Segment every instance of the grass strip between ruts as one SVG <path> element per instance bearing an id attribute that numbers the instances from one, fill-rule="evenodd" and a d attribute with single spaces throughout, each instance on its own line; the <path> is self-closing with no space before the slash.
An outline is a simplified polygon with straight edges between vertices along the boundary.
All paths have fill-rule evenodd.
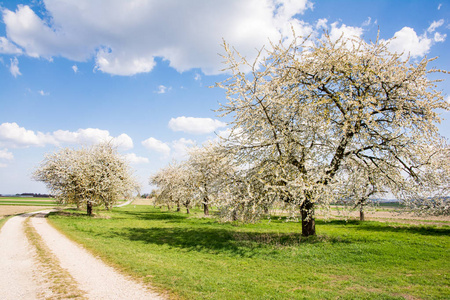
<path id="1" fill-rule="evenodd" d="M 45 298 L 52 299 L 67 299 L 71 298 L 82 299 L 88 299 L 84 297 L 85 292 L 79 289 L 75 280 L 68 272 L 68 271 L 61 267 L 58 259 L 51 251 L 31 224 L 30 216 L 25 222 L 25 233 L 30 243 L 36 250 L 38 263 L 38 267 L 40 271 L 40 275 L 43 276 L 51 291 L 51 297 L 44 295 Z"/>

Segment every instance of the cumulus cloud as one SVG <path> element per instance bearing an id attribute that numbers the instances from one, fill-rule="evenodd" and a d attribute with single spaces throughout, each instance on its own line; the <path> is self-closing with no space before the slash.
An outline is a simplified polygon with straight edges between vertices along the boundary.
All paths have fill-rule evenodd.
<path id="1" fill-rule="evenodd" d="M 9 69 L 11 74 L 16 78 L 17 76 L 22 75 L 19 69 L 18 65 L 19 63 L 17 58 L 15 57 L 12 59 L 10 59 L 10 65 Z"/>
<path id="2" fill-rule="evenodd" d="M 338 39 L 342 37 L 345 39 L 361 38 L 362 35 L 364 30 L 362 28 L 349 26 L 342 24 L 339 27 L 339 22 L 335 22 L 331 24 L 331 29 L 329 34 L 332 41 L 337 41 Z"/>
<path id="3" fill-rule="evenodd" d="M 169 156 L 171 150 L 169 146 L 165 143 L 152 137 L 150 137 L 142 142 L 142 145 L 149 150 L 155 151 L 161 153 L 165 155 L 163 156 Z"/>
<path id="4" fill-rule="evenodd" d="M 149 163 L 149 159 L 145 157 L 142 157 L 138 156 L 134 153 L 128 153 L 123 155 L 126 161 L 127 160 L 129 163 L 134 164 L 140 164 Z"/>
<path id="5" fill-rule="evenodd" d="M 4 148 L 6 149 L 0 149 L 0 159 L 9 160 L 13 160 L 14 158 L 13 154 L 12 153 L 8 151 L 8 149 Z"/>
<path id="6" fill-rule="evenodd" d="M 195 146 L 196 142 L 194 140 L 182 138 L 180 139 L 172 142 L 173 154 L 172 153 L 173 158 L 181 160 L 187 158 L 187 152 L 189 148 Z"/>
<path id="7" fill-rule="evenodd" d="M 422 35 L 418 35 L 414 29 L 409 27 L 404 27 L 399 31 L 397 31 L 392 39 L 390 39 L 389 50 L 393 52 L 399 53 L 403 53 L 403 58 L 406 58 L 408 55 L 412 58 L 420 57 L 426 55 L 430 50 L 433 44 L 440 42 L 444 42 L 447 35 L 436 31 L 440 27 L 444 25 L 444 20 L 442 19 L 437 21 L 433 21 L 426 31 Z M 428 34 L 432 35 L 432 37 L 428 37 Z"/>
<path id="8" fill-rule="evenodd" d="M 418 36 L 414 29 L 409 27 L 403 27 L 401 30 L 396 32 L 393 37 L 390 41 L 389 47 L 390 51 L 398 53 L 404 53 L 404 57 L 408 56 L 408 54 L 413 58 L 423 56 L 428 53 L 431 47 L 433 41 L 425 36 L 427 35 Z"/>
<path id="9" fill-rule="evenodd" d="M 17 47 L 7 39 L 4 37 L 0 37 L 0 54 L 21 54 L 22 52 L 22 50 Z"/>
<path id="10" fill-rule="evenodd" d="M 72 66 L 72 71 L 73 69 L 74 73 L 78 73 L 78 67 L 76 64 Z"/>
<path id="11" fill-rule="evenodd" d="M 20 127 L 17 123 L 4 123 L 0 125 L 0 146 L 14 148 L 35 146 L 42 147 L 48 145 L 75 144 L 83 144 L 88 145 L 103 142 L 110 142 L 115 146 L 122 150 L 127 150 L 133 148 L 133 143 L 131 138 L 127 134 L 122 134 L 117 137 L 112 137 L 108 131 L 94 128 L 80 129 L 74 132 L 65 130 L 58 130 L 51 133 L 47 133 L 37 132 Z"/>
<path id="12" fill-rule="evenodd" d="M 51 93 L 45 92 L 42 90 L 38 91 L 38 93 L 42 96 L 47 96 Z"/>
<path id="13" fill-rule="evenodd" d="M 169 121 L 168 127 L 174 131 L 180 131 L 193 134 L 205 134 L 213 132 L 217 129 L 226 126 L 226 123 L 216 120 L 209 118 L 198 118 L 181 116 L 183 117 L 173 118 Z"/>
<path id="14" fill-rule="evenodd" d="M 117 75 L 130 75 L 151 71 L 155 65 L 155 57 L 160 57 L 169 62 L 172 67 L 181 72 L 194 68 L 200 68 L 206 75 L 219 73 L 222 68 L 221 59 L 217 54 L 223 51 L 220 45 L 223 38 L 251 60 L 256 55 L 255 48 L 259 48 L 264 44 L 268 44 L 268 39 L 277 40 L 281 32 L 285 37 L 290 35 L 292 26 L 300 36 L 306 34 L 312 30 L 308 25 L 293 17 L 313 7 L 308 0 L 241 0 L 159 1 L 133 1 L 111 0 L 96 1 L 86 0 L 44 0 L 45 8 L 45 20 L 39 16 L 28 5 L 19 5 L 14 12 L 4 8 L 2 12 L 8 39 L 23 50 L 28 56 L 50 58 L 57 55 L 76 61 L 86 61 L 94 56 L 96 70 Z"/>
<path id="15" fill-rule="evenodd" d="M 53 141 L 50 135 L 39 132 L 35 133 L 34 131 L 25 129 L 26 128 L 21 127 L 16 123 L 4 123 L 0 125 L 0 146 L 13 147 L 43 146 L 47 143 L 52 143 Z"/>

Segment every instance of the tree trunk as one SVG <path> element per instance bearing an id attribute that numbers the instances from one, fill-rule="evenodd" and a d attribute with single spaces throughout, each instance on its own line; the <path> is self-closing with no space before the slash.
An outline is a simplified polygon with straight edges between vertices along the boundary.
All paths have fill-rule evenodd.
<path id="1" fill-rule="evenodd" d="M 365 221 L 364 210 L 364 208 L 362 204 L 360 207 L 360 221 Z"/>
<path id="2" fill-rule="evenodd" d="M 180 204 L 181 203 L 177 202 L 177 210 L 175 211 L 180 212 L 181 211 Z"/>
<path id="3" fill-rule="evenodd" d="M 237 209 L 236 207 L 232 212 L 232 221 L 236 221 L 238 220 Z"/>
<path id="4" fill-rule="evenodd" d="M 206 197 L 205 195 L 203 204 L 204 206 L 204 214 L 205 216 L 209 216 L 209 212 L 208 201 L 209 200 L 207 196 Z"/>
<path id="5" fill-rule="evenodd" d="M 302 236 L 308 237 L 316 234 L 315 229 L 314 208 L 314 204 L 307 199 L 304 202 L 301 207 L 302 227 Z"/>
<path id="6" fill-rule="evenodd" d="M 190 210 L 189 207 L 186 207 L 187 212 L 185 213 L 190 214 Z"/>
<path id="7" fill-rule="evenodd" d="M 89 201 L 87 201 L 87 205 L 86 206 L 87 210 L 87 214 L 88 216 L 92 216 L 92 203 L 89 199 Z"/>

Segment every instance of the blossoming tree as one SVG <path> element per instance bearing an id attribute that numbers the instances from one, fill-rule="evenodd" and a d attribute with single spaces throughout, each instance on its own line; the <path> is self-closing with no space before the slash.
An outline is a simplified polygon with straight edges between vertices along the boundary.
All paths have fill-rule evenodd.
<path id="1" fill-rule="evenodd" d="M 52 194 L 55 195 L 58 201 L 63 204 L 76 204 L 79 209 L 82 206 L 86 206 L 88 214 L 91 215 L 93 206 L 97 206 L 104 205 L 105 209 L 110 209 L 115 202 L 122 197 L 128 197 L 139 188 L 125 159 L 119 155 L 116 149 L 110 143 L 103 143 L 88 148 L 84 147 L 79 149 L 64 148 L 54 153 L 46 155 L 40 166 L 34 172 L 33 177 L 35 180 L 44 182 Z"/>
<path id="2" fill-rule="evenodd" d="M 444 71 L 426 68 L 433 59 L 424 59 L 416 63 L 401 59 L 401 54 L 390 53 L 387 49 L 387 42 L 379 41 L 370 44 L 358 39 L 339 39 L 335 41 L 324 33 L 324 38 L 316 41 L 298 37 L 286 46 L 284 41 L 272 44 L 270 50 L 261 50 L 256 62 L 248 62 L 225 43 L 226 61 L 231 78 L 216 85 L 226 90 L 228 102 L 221 104 L 220 113 L 233 117 L 233 129 L 228 141 L 228 147 L 236 156 L 236 160 L 248 166 L 255 181 L 262 182 L 259 193 L 274 195 L 294 212 L 298 211 L 302 220 L 302 234 L 306 236 L 315 235 L 314 209 L 318 206 L 327 206 L 339 196 L 335 189 L 355 186 L 341 184 L 341 180 L 352 179 L 348 176 L 338 176 L 344 167 L 357 163 L 359 170 L 369 180 L 376 177 L 376 182 L 388 182 L 392 192 L 400 197 L 405 190 L 413 192 L 408 182 L 419 186 L 431 178 L 421 175 L 436 150 L 445 147 L 435 125 L 440 121 L 438 110 L 449 110 L 449 105 L 440 92 L 436 90 L 436 82 L 428 78 L 429 73 Z M 235 199 L 236 208 L 248 200 Z M 254 211 L 258 212 L 259 201 L 253 201 Z M 413 197 L 403 197 L 404 201 L 412 201 Z"/>

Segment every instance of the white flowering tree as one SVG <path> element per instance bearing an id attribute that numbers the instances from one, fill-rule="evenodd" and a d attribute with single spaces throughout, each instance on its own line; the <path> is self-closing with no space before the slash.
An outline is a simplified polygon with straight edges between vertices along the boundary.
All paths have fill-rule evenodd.
<path id="1" fill-rule="evenodd" d="M 424 59 L 417 63 L 402 60 L 400 55 L 388 52 L 386 42 L 378 41 L 370 44 L 358 39 L 333 41 L 326 33 L 322 40 L 313 41 L 299 37 L 286 46 L 282 41 L 272 45 L 270 50 L 262 50 L 255 62 L 248 62 L 225 43 L 226 61 L 231 78 L 216 85 L 226 90 L 227 102 L 221 105 L 220 113 L 233 117 L 233 132 L 228 139 L 229 149 L 236 154 L 236 160 L 250 167 L 254 180 L 263 183 L 263 187 L 256 193 L 274 195 L 294 212 L 298 212 L 302 220 L 302 234 L 306 236 L 315 235 L 314 209 L 318 206 L 327 206 L 339 196 L 334 190 L 347 187 L 339 183 L 339 173 L 349 160 L 356 162 L 370 174 L 383 177 L 377 182 L 387 182 L 398 190 L 411 190 L 405 182 L 417 182 L 417 186 L 429 178 L 419 175 L 433 154 L 429 149 L 442 148 L 441 141 L 436 125 L 440 121 L 437 110 L 449 110 L 449 105 L 440 92 L 436 90 L 436 82 L 428 78 L 429 73 L 442 71 L 426 68 L 433 59 Z M 235 199 L 235 206 L 240 207 L 246 200 Z M 259 201 L 253 201 L 254 211 L 258 212 Z M 412 201 L 413 197 L 402 197 L 406 201 Z"/>
<path id="2" fill-rule="evenodd" d="M 192 176 L 189 169 L 185 163 L 172 162 L 172 163 L 161 169 L 156 173 L 150 177 L 149 183 L 158 187 L 159 193 L 157 197 L 157 202 L 166 204 L 170 208 L 171 205 L 176 205 L 178 212 L 181 208 L 181 205 L 185 206 L 187 213 L 190 214 L 190 207 L 193 205 L 195 185 L 191 180 Z"/>
<path id="3" fill-rule="evenodd" d="M 233 166 L 230 161 L 230 157 L 224 153 L 221 145 L 215 142 L 211 142 L 201 147 L 194 147 L 189 150 L 189 157 L 185 165 L 191 170 L 187 173 L 190 175 L 189 181 L 194 190 L 195 202 L 202 204 L 205 215 L 209 215 L 209 207 L 212 203 L 217 198 L 228 182 L 230 177 L 234 174 Z"/>
<path id="4" fill-rule="evenodd" d="M 91 215 L 93 206 L 98 206 L 103 205 L 106 209 L 110 209 L 117 200 L 123 197 L 128 197 L 139 188 L 125 159 L 119 155 L 116 149 L 110 143 L 103 143 L 87 148 L 73 149 L 69 148 L 65 148 L 51 154 L 46 155 L 40 166 L 34 172 L 33 177 L 35 180 L 44 182 L 51 193 L 56 196 L 57 200 L 62 204 L 76 204 L 79 209 L 82 206 L 86 206 L 88 214 Z"/>

